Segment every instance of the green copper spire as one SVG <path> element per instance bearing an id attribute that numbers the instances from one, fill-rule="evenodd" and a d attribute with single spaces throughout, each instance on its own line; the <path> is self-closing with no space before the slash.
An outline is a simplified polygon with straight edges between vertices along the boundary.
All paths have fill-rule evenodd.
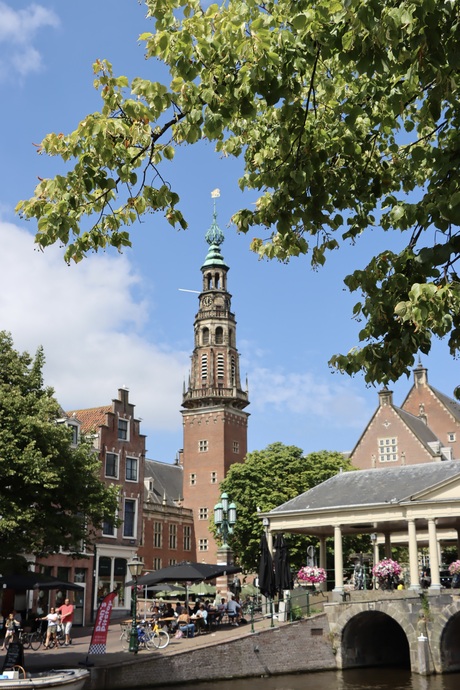
<path id="1" fill-rule="evenodd" d="M 220 246 L 224 241 L 224 235 L 217 222 L 217 212 L 215 199 L 221 195 L 218 189 L 217 189 L 212 192 L 211 196 L 214 200 L 213 219 L 212 223 L 205 236 L 206 241 L 210 246 L 204 263 L 202 267 L 203 268 L 211 266 L 221 266 L 227 268 L 220 250 Z"/>

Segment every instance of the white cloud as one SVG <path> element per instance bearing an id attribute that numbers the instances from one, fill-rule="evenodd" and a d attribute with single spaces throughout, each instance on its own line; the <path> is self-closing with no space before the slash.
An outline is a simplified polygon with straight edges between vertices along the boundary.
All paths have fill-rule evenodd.
<path id="1" fill-rule="evenodd" d="M 350 382 L 340 382 L 337 376 L 329 382 L 307 371 L 302 373 L 290 372 L 280 368 L 274 371 L 261 367 L 257 367 L 251 370 L 249 379 L 251 406 L 259 413 L 270 410 L 283 412 L 301 419 L 309 419 L 311 424 L 315 419 L 320 426 L 327 424 L 331 429 L 350 428 L 362 429 L 369 416 L 368 403 L 364 397 L 356 394 Z"/>
<path id="2" fill-rule="evenodd" d="M 90 257 L 78 265 L 66 266 L 59 247 L 50 247 L 44 252 L 34 250 L 33 236 L 13 224 L 0 222 L 2 245 L 0 256 L 0 274 L 3 280 L 0 295 L 0 328 L 11 332 L 16 349 L 34 354 L 38 346 L 43 345 L 46 359 L 45 383 L 54 387 L 60 404 L 67 410 L 109 404 L 119 388 L 125 385 L 130 389 L 130 399 L 136 406 L 136 414 L 143 418 L 143 433 L 152 428 L 163 431 L 176 430 L 181 427 L 179 411 L 183 380 L 189 365 L 189 352 L 173 351 L 167 343 L 155 343 L 144 333 L 149 317 L 149 305 L 145 298 L 137 296 L 142 292 L 141 277 L 135 274 L 127 256 L 98 255 Z"/>
<path id="3" fill-rule="evenodd" d="M 19 73 L 21 76 L 40 71 L 42 62 L 40 54 L 33 43 L 37 33 L 45 27 L 59 27 L 59 17 L 52 11 L 40 5 L 32 4 L 23 9 L 17 10 L 0 0 L 0 76 L 4 77 Z"/>

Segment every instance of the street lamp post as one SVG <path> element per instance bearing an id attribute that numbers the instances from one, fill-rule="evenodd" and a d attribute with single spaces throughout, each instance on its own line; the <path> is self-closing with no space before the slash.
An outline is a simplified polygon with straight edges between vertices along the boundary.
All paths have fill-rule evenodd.
<path id="1" fill-rule="evenodd" d="M 135 654 L 137 654 L 139 646 L 138 642 L 137 625 L 136 615 L 137 613 L 137 578 L 141 575 L 143 568 L 143 563 L 136 554 L 127 564 L 133 581 L 132 596 L 132 620 L 129 644 L 129 651 Z"/>
<path id="2" fill-rule="evenodd" d="M 233 533 L 233 529 L 237 519 L 237 515 L 236 506 L 233 502 L 229 504 L 229 498 L 226 493 L 222 493 L 219 501 L 214 508 L 214 522 L 217 528 L 218 533 L 221 537 L 223 547 L 228 547 L 228 536 Z"/>

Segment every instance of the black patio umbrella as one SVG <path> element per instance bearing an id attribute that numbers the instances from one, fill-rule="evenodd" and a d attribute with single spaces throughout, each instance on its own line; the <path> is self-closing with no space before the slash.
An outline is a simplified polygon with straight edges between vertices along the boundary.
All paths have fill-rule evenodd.
<path id="1" fill-rule="evenodd" d="M 275 539 L 274 546 L 275 552 L 273 562 L 274 562 L 275 582 L 276 590 L 281 597 L 284 590 L 290 590 L 293 586 L 292 574 L 290 569 L 288 548 L 285 540 L 283 534 L 278 533 Z"/>
<path id="2" fill-rule="evenodd" d="M 265 533 L 263 532 L 260 543 L 260 555 L 258 575 L 259 579 L 259 589 L 262 594 L 268 598 L 272 599 L 276 592 L 276 587 L 272 556 L 269 549 L 267 538 Z"/>
<path id="3" fill-rule="evenodd" d="M 137 584 L 140 586 L 148 586 L 163 582 L 200 582 L 214 579 L 225 574 L 232 574 L 240 572 L 241 568 L 236 566 L 216 564 L 211 564 L 190 562 L 186 562 L 169 566 L 137 578 Z M 128 586 L 135 584 L 133 580 L 127 583 Z"/>
<path id="4" fill-rule="evenodd" d="M 0 576 L 0 588 L 12 589 L 18 591 L 36 589 L 45 590 L 62 589 L 76 591 L 84 588 L 80 585 L 38 573 L 34 573 L 30 571 L 26 573 L 16 573 Z"/>
<path id="5" fill-rule="evenodd" d="M 166 593 L 171 592 L 179 593 L 181 594 L 185 592 L 185 588 L 182 587 L 176 584 L 171 584 L 164 582 L 165 583 L 160 583 L 148 586 L 144 586 L 147 591 L 152 592 L 162 592 Z"/>

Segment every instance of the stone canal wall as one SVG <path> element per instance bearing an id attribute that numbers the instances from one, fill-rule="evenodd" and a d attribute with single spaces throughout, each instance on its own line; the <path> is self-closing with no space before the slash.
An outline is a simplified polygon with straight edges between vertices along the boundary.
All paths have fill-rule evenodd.
<path id="1" fill-rule="evenodd" d="M 161 652 L 139 657 L 119 665 L 91 668 L 91 690 L 119 690 L 128 688 L 151 687 L 236 678 L 266 676 L 310 671 L 331 670 L 336 669 L 336 662 L 331 643 L 327 618 L 324 613 L 308 619 L 250 633 L 218 643 L 179 652 L 173 655 L 161 655 Z"/>

